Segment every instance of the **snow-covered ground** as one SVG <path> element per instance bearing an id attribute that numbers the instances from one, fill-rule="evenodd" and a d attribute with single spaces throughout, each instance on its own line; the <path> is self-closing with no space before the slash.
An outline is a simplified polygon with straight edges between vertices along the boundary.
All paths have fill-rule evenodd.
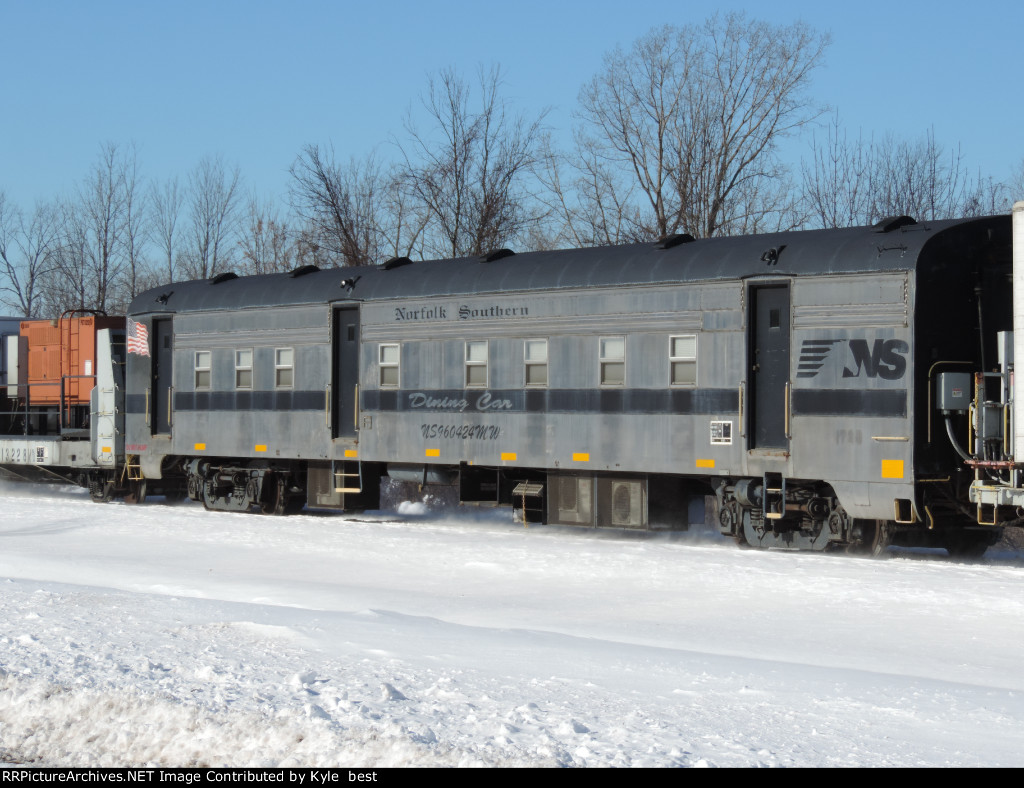
<path id="1" fill-rule="evenodd" d="M 982 562 L 954 562 L 934 554 L 893 553 L 883 560 L 742 550 L 712 534 L 647 537 L 515 524 L 506 510 L 433 513 L 418 504 L 358 517 L 310 513 L 288 518 L 208 513 L 196 505 L 94 505 L 80 491 L 6 486 L 0 497 L 0 762 L 43 765 L 282 766 L 1006 766 L 1024 766 L 1024 557 L 992 549 Z"/>

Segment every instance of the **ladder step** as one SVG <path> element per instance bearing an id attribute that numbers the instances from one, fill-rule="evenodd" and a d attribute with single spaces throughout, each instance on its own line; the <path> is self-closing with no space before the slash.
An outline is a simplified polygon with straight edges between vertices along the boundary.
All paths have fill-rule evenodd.
<path id="1" fill-rule="evenodd" d="M 361 474 L 355 474 L 349 473 L 335 472 L 335 486 L 334 491 L 337 493 L 362 493 L 362 486 L 352 486 L 348 479 L 354 479 L 358 480 Z"/>
<path id="2" fill-rule="evenodd" d="M 355 466 L 355 472 L 333 469 L 334 485 L 334 493 L 359 494 L 363 493 L 362 482 L 361 464 L 345 462 L 340 464 L 342 468 Z M 334 468 L 339 467 L 334 464 Z"/>

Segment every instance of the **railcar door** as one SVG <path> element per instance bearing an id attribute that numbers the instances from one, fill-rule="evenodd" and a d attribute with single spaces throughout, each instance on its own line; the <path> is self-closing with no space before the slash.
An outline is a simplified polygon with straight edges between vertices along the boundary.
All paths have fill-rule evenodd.
<path id="1" fill-rule="evenodd" d="M 152 393 L 152 405 L 153 411 L 150 421 L 153 434 L 170 434 L 171 427 L 173 349 L 173 339 L 172 320 L 166 318 L 153 320 Z"/>
<path id="2" fill-rule="evenodd" d="M 790 293 L 788 284 L 753 286 L 750 292 L 750 389 L 752 397 L 748 437 L 750 449 L 788 449 L 787 424 L 787 390 L 790 380 Z"/>
<path id="3" fill-rule="evenodd" d="M 359 308 L 345 307 L 335 310 L 333 325 L 333 364 L 332 387 L 332 434 L 334 438 L 353 438 L 356 434 L 357 403 L 359 375 Z"/>

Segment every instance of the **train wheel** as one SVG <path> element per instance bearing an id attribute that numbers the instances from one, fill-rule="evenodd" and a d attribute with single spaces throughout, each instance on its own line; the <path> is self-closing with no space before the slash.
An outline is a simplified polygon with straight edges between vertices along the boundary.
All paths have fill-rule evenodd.
<path id="1" fill-rule="evenodd" d="M 884 553 L 891 543 L 892 533 L 888 522 L 883 520 L 857 520 L 854 524 L 855 532 L 859 531 L 861 538 L 847 547 L 847 553 L 854 555 L 878 556 Z"/>
<path id="2" fill-rule="evenodd" d="M 221 510 L 222 507 L 215 506 L 216 499 L 215 495 L 210 485 L 204 482 L 201 487 L 201 499 L 205 510 L 212 511 Z"/>
<path id="3" fill-rule="evenodd" d="M 297 488 L 291 487 L 288 475 L 274 474 L 264 483 L 263 494 L 263 499 L 260 503 L 260 509 L 263 514 L 279 516 L 299 513 L 305 506 L 305 497 L 304 493 L 300 495 L 295 494 Z"/>
<path id="4" fill-rule="evenodd" d="M 263 499 L 260 505 L 262 513 L 268 515 L 283 515 L 287 513 L 287 484 L 284 476 L 273 473 L 265 483 L 263 493 Z"/>
<path id="5" fill-rule="evenodd" d="M 113 497 L 114 485 L 113 481 L 108 480 L 92 479 L 89 484 L 90 495 L 92 502 L 102 503 L 106 503 L 111 501 Z"/>
<path id="6" fill-rule="evenodd" d="M 124 497 L 125 504 L 137 504 L 144 503 L 147 495 L 147 488 L 146 479 L 134 481 L 129 482 L 129 488 Z"/>

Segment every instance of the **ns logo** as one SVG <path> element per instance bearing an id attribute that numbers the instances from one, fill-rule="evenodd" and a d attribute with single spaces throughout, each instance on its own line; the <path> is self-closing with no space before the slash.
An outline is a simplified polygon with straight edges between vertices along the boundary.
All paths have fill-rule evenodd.
<path id="1" fill-rule="evenodd" d="M 849 355 L 845 361 L 842 374 L 843 378 L 867 377 L 872 379 L 895 380 L 903 378 L 906 372 L 907 361 L 905 355 L 909 350 L 909 345 L 905 341 L 897 339 L 875 339 L 871 345 L 866 339 L 834 340 L 810 340 L 803 340 L 797 374 L 797 378 L 811 378 L 815 377 L 831 355 L 836 345 L 848 345 Z"/>

